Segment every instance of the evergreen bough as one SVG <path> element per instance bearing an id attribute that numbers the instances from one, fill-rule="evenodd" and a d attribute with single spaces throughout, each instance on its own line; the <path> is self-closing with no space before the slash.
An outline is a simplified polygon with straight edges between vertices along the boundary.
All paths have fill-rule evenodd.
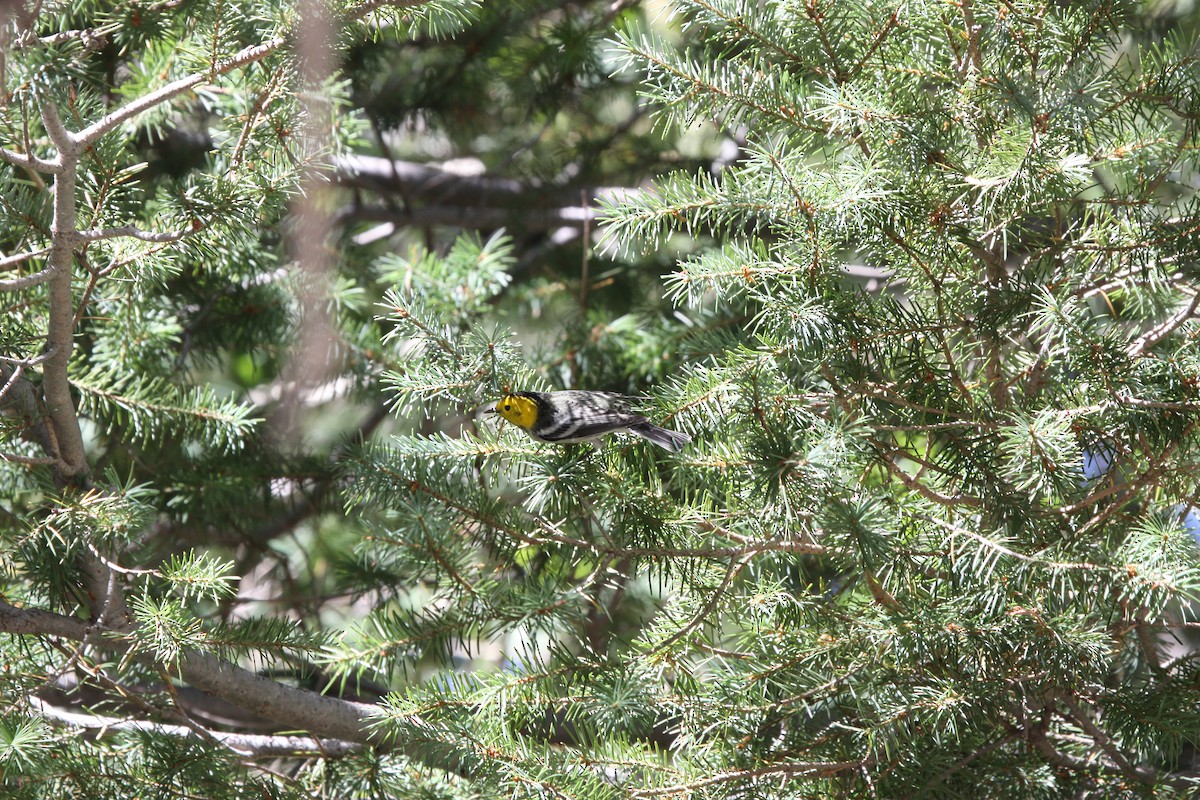
<path id="1" fill-rule="evenodd" d="M 271 231 L 298 187 L 317 197 L 311 169 L 358 135 L 349 114 L 321 149 L 290 150 L 284 121 L 307 115 L 283 45 L 295 28 L 247 6 L 206 6 L 207 36 L 166 7 L 123 91 L 166 121 L 165 81 L 196 78 L 194 101 L 234 130 L 216 137 L 206 167 L 151 195 L 129 180 L 135 111 L 80 88 L 104 82 L 54 49 L 88 47 L 88 36 L 43 34 L 9 62 L 2 181 L 7 266 L 33 265 L 4 283 L 4 457 L 21 466 L 4 477 L 2 630 L 4 714 L 0 719 L 0 781 L 16 797 L 133 796 L 960 797 L 1188 796 L 1196 790 L 1197 666 L 1188 638 L 1197 623 L 1200 429 L 1198 125 L 1200 92 L 1194 20 L 1157 27 L 1131 3 L 678 2 L 671 26 L 624 11 L 610 49 L 565 25 L 554 33 L 583 75 L 596 75 L 595 61 L 564 44 L 584 41 L 620 75 L 636 75 L 664 136 L 709 123 L 738 156 L 662 176 L 649 191 L 610 193 L 602 236 L 612 274 L 528 275 L 511 236 L 493 230 L 378 257 L 352 247 L 314 305 L 312 278 L 282 271 Z M 286 413 L 254 394 L 284 362 L 290 341 L 321 321 L 354 398 L 382 398 L 407 427 L 373 438 L 382 414 L 319 453 L 272 440 Z M 638 393 L 648 416 L 694 437 L 679 456 L 618 436 L 604 448 L 542 446 L 476 411 L 504 391 L 571 387 Z M 394 17 L 403 37 L 450 36 L 488 12 L 440 2 Z M 182 713 L 196 687 L 279 724 L 267 735 Z M 280 590 L 252 615 L 232 612 L 237 580 Z M 342 37 L 366 36 L 374 5 L 332 10 Z M 75 204 L 68 236 L 47 199 L 67 174 Z M 227 362 L 252 390 L 223 396 L 205 384 Z M 684 252 L 660 287 L 646 271 L 665 246 Z M 281 496 L 308 526 L 276 539 Z M 608 280 L 629 289 L 624 305 L 601 293 Z"/>

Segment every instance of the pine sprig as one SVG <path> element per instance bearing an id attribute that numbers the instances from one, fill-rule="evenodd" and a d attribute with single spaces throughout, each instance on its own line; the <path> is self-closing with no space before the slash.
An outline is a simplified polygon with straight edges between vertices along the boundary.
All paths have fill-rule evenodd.
<path id="1" fill-rule="evenodd" d="M 260 420 L 254 417 L 255 408 L 232 398 L 220 399 L 212 388 L 202 386 L 185 391 L 163 379 L 111 374 L 101 369 L 75 372 L 71 385 L 80 392 L 81 410 L 90 415 L 111 420 L 137 441 L 153 443 L 167 436 L 195 438 L 205 447 L 231 452 L 241 449 Z"/>

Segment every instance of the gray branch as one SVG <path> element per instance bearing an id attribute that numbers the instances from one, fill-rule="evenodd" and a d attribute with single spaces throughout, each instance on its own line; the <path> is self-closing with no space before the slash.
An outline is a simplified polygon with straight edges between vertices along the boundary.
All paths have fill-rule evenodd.
<path id="1" fill-rule="evenodd" d="M 17 278 L 0 281 L 0 292 L 15 291 L 46 283 L 53 276 L 53 269 L 49 267 L 39 272 Z"/>
<path id="2" fill-rule="evenodd" d="M 392 223 L 397 226 L 425 227 L 432 226 L 447 226 L 483 229 L 509 227 L 525 230 L 555 230 L 561 228 L 583 229 L 587 225 L 594 225 L 598 216 L 594 209 L 580 206 L 551 209 L 540 209 L 523 211 L 473 207 L 433 205 L 410 209 L 373 206 L 346 207 L 338 216 L 343 219 Z"/>
<path id="3" fill-rule="evenodd" d="M 24 428 L 45 453 L 51 456 L 58 450 L 52 430 L 44 416 L 38 402 L 36 390 L 24 374 L 25 365 L 20 363 L 0 363 L 0 380 L 4 381 L 3 391 L 0 391 L 0 408 L 10 405 L 14 406 L 24 423 Z"/>
<path id="4" fill-rule="evenodd" d="M 1130 356 L 1135 358 L 1142 355 L 1172 333 L 1195 315 L 1200 305 L 1200 292 L 1197 292 L 1186 306 L 1157 327 L 1147 332 L 1130 344 L 1127 351 Z"/>
<path id="5" fill-rule="evenodd" d="M 316 736 L 389 748 L 403 744 L 395 742 L 385 743 L 382 736 L 371 730 L 371 722 L 378 717 L 374 706 L 324 696 L 308 690 L 279 683 L 207 654 L 192 650 L 185 650 L 176 663 L 178 676 L 196 688 L 206 691 L 242 708 L 295 730 L 308 730 Z M 18 608 L 0 600 L 0 632 L 27 635 L 49 635 L 120 651 L 128 649 L 128 644 L 119 639 L 98 635 L 111 630 L 77 618 L 64 616 L 33 608 Z"/>
<path id="6" fill-rule="evenodd" d="M 186 229 L 176 231 L 160 232 L 144 231 L 133 225 L 125 225 L 127 226 L 79 231 L 76 236 L 78 241 L 88 242 L 114 238 L 129 237 L 137 239 L 141 241 L 157 243 L 166 243 L 178 241 L 193 232 Z"/>
<path id="7" fill-rule="evenodd" d="M 60 172 L 63 166 L 57 161 L 45 160 L 32 155 L 19 153 L 0 147 L 0 159 L 17 166 L 45 173 L 56 174 Z"/>
<path id="8" fill-rule="evenodd" d="M 247 734 L 205 729 L 204 734 L 242 754 L 259 757 L 270 756 L 309 756 L 340 757 L 360 751 L 364 745 L 336 739 L 322 739 L 304 736 Z M 28 700 L 36 712 L 52 720 L 73 727 L 99 731 L 101 735 L 111 731 L 139 731 L 181 737 L 199 736 L 197 730 L 188 726 L 88 714 L 67 710 L 35 698 Z"/>
<path id="9" fill-rule="evenodd" d="M 7 269 L 18 264 L 30 259 L 42 256 L 50 251 L 47 247 L 37 251 L 29 251 L 0 258 L 0 269 Z"/>
<path id="10" fill-rule="evenodd" d="M 86 475 L 87 467 L 84 445 L 70 388 L 68 369 L 74 344 L 74 310 L 72 292 L 72 272 L 77 219 L 77 172 L 80 144 L 65 128 L 53 102 L 47 100 L 41 103 L 42 118 L 48 134 L 58 150 L 62 171 L 56 175 L 53 186 L 53 216 L 49 257 L 49 313 L 47 348 L 51 354 L 43 367 L 43 392 L 47 413 L 53 426 L 58 450 L 50 454 L 58 460 L 57 469 L 61 481 L 75 480 Z"/>
<path id="11" fill-rule="evenodd" d="M 280 48 L 287 41 L 282 37 L 277 37 L 262 44 L 247 47 L 228 59 L 213 65 L 209 72 L 195 73 L 170 83 L 119 108 L 75 134 L 74 139 L 81 146 L 87 146 L 109 131 L 124 122 L 220 75 L 261 60 Z"/>
<path id="12" fill-rule="evenodd" d="M 335 160 L 336 178 L 343 186 L 361 189 L 376 195 L 401 197 L 404 202 L 393 205 L 363 204 L 344 209 L 341 217 L 414 226 L 440 225 L 483 228 L 510 227 L 522 230 L 552 230 L 564 227 L 580 229 L 593 225 L 597 218 L 596 201 L 624 196 L 634 190 L 622 187 L 562 187 L 531 182 L 527 183 L 505 177 L 466 173 L 448 167 L 362 155 L 350 155 Z"/>

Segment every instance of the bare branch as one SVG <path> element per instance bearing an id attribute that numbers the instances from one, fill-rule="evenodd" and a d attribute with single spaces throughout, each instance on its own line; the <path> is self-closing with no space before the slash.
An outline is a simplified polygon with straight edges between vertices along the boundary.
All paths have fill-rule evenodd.
<path id="1" fill-rule="evenodd" d="M 17 364 L 13 369 L 11 376 L 7 379 L 3 387 L 0 387 L 0 401 L 14 387 L 21 378 L 25 369 L 24 365 Z"/>
<path id="2" fill-rule="evenodd" d="M 1070 712 L 1071 716 L 1108 756 L 1120 771 L 1128 777 L 1147 784 L 1154 784 L 1160 778 L 1155 770 L 1146 766 L 1133 764 L 1125 756 L 1108 735 L 1070 695 L 1062 694 L 1058 698 Z"/>
<path id="3" fill-rule="evenodd" d="M 60 154 L 58 161 L 62 166 L 63 172 L 67 171 L 70 157 L 77 156 L 82 148 L 73 134 L 67 130 L 62 121 L 55 103 L 47 99 L 43 99 L 40 108 L 41 116 L 48 135 Z"/>
<path id="4" fill-rule="evenodd" d="M 38 457 L 24 456 L 17 454 L 4 452 L 0 452 L 0 461 L 2 461 L 30 466 L 45 466 L 52 465 L 56 463 L 54 459 L 46 457 Z"/>
<path id="5" fill-rule="evenodd" d="M 210 81 L 216 75 L 224 74 L 264 59 L 285 44 L 286 38 L 277 37 L 261 44 L 245 48 L 230 58 L 215 65 L 212 70 L 190 75 L 168 84 L 155 91 L 143 96 L 108 114 L 77 133 L 74 138 L 82 147 L 90 144 L 104 134 L 124 122 L 191 89 Z"/>
<path id="6" fill-rule="evenodd" d="M 177 674 L 194 687 L 213 694 L 246 710 L 294 729 L 311 731 L 316 735 L 350 742 L 385 746 L 382 735 L 373 731 L 370 724 L 376 713 L 375 707 L 325 696 L 303 689 L 284 685 L 207 654 L 185 649 L 177 663 Z M 87 641 L 94 646 L 120 651 L 128 649 L 128 643 L 117 638 L 96 635 L 110 630 L 73 617 L 67 617 L 38 609 L 18 608 L 0 600 L 0 632 L 30 635 L 50 635 L 77 641 Z"/>
<path id="7" fill-rule="evenodd" d="M 925 498 L 944 506 L 956 506 L 979 507 L 984 503 L 980 498 L 964 494 L 948 495 L 937 492 L 918 477 L 911 476 L 894 460 L 893 455 L 898 455 L 903 458 L 917 460 L 913 454 L 899 451 L 890 454 L 886 453 L 882 455 L 882 459 L 890 474 L 898 479 L 908 488 L 915 491 Z"/>
<path id="8" fill-rule="evenodd" d="M 9 256 L 0 259 L 0 269 L 7 269 L 30 259 L 42 256 L 49 252 L 49 248 L 44 248 L 37 251 L 30 251 Z"/>
<path id="9" fill-rule="evenodd" d="M 446 226 L 480 229 L 507 227 L 527 231 L 554 230 L 567 227 L 580 231 L 597 220 L 597 212 L 589 207 L 573 207 L 527 210 L 438 205 L 404 209 L 376 206 L 351 206 L 344 209 L 338 215 L 341 220 L 351 219 L 364 221 L 387 222 L 410 227 Z"/>
<path id="10" fill-rule="evenodd" d="M 309 756 L 340 757 L 361 751 L 363 744 L 336 739 L 320 739 L 316 737 L 235 733 L 217 730 L 204 729 L 202 734 L 242 754 L 256 756 Z M 202 735 L 191 727 L 136 719 L 126 719 L 81 713 L 67 710 L 35 698 L 29 698 L 34 711 L 48 718 L 72 727 L 96 730 L 102 735 L 110 731 L 141 731 L 183 737 Z"/>
<path id="11" fill-rule="evenodd" d="M 79 146 L 76 139 L 64 129 L 54 102 L 44 101 L 41 107 L 43 121 L 51 138 L 60 149 L 59 159 L 62 167 L 53 184 L 53 216 L 49 257 L 49 318 L 47 334 L 47 347 L 51 354 L 43 366 L 43 393 L 47 413 L 53 426 L 57 443 L 58 477 L 63 483 L 86 476 L 87 466 L 83 441 L 69 384 L 68 369 L 74 344 L 74 312 L 72 292 L 72 267 L 77 218 L 77 170 Z"/>
<path id="12" fill-rule="evenodd" d="M 294 349 L 282 371 L 279 385 L 288 389 L 269 423 L 281 440 L 293 439 L 305 426 L 303 393 L 340 376 L 340 349 L 332 345 L 339 337 L 330 318 L 330 296 L 337 248 L 330 199 L 331 186 L 322 162 L 326 154 L 334 150 L 331 136 L 334 108 L 321 88 L 335 69 L 332 48 L 334 33 L 328 9 L 322 0 L 298 0 L 297 13 L 304 22 L 297 30 L 294 45 L 300 88 L 300 110 L 297 136 L 301 166 L 297 195 L 291 205 L 287 247 L 302 275 L 298 282 L 299 330 Z"/>
<path id="13" fill-rule="evenodd" d="M 57 443 L 52 429 L 42 414 L 34 387 L 22 373 L 29 364 L 18 362 L 10 366 L 7 359 L 0 361 L 0 377 L 5 383 L 0 399 L 7 397 L 3 404 L 12 404 L 22 418 L 32 440 L 36 442 L 49 457 L 53 460 L 57 452 Z"/>
<path id="14" fill-rule="evenodd" d="M 87 242 L 124 237 L 131 237 L 142 241 L 159 243 L 179 241 L 195 231 L 190 229 L 182 229 L 177 231 L 161 232 L 143 231 L 132 224 L 120 227 L 88 230 L 77 232 L 76 237 L 78 241 Z"/>
<path id="15" fill-rule="evenodd" d="M 688 622 L 672 635 L 655 647 L 649 655 L 660 653 L 689 634 L 698 627 L 702 625 L 719 603 L 732 581 L 737 575 L 751 560 L 751 556 L 747 555 L 739 559 L 732 559 L 720 584 L 713 592 L 704 605 Z"/>
<path id="16" fill-rule="evenodd" d="M 0 281 L 0 292 L 7 291 L 16 291 L 45 283 L 53 276 L 53 268 L 49 267 L 39 272 L 17 278 Z"/>
<path id="17" fill-rule="evenodd" d="M 433 203 L 480 206 L 509 205 L 527 194 L 531 188 L 514 179 L 470 173 L 434 165 L 357 154 L 339 157 L 334 163 L 338 180 L 344 184 L 377 191 L 398 191 L 403 189 L 405 193 Z"/>
<path id="18" fill-rule="evenodd" d="M 1129 356 L 1135 358 L 1141 356 L 1193 317 L 1200 306 L 1200 292 L 1197 292 L 1185 307 L 1157 327 L 1149 331 L 1130 344 L 1127 350 Z"/>
<path id="19" fill-rule="evenodd" d="M 17 166 L 45 173 L 56 174 L 61 171 L 61 164 L 58 160 L 51 161 L 45 160 L 32 155 L 19 153 L 0 147 L 0 159 Z"/>
<path id="20" fill-rule="evenodd" d="M 597 213 L 592 201 L 628 196 L 636 190 L 610 186 L 577 187 L 546 185 L 456 168 L 452 165 L 426 164 L 365 155 L 339 157 L 335 162 L 338 183 L 378 194 L 404 197 L 403 208 L 362 206 L 350 207 L 342 211 L 341 217 L 389 222 L 407 226 L 444 225 L 480 228 L 507 226 L 519 229 L 535 230 L 571 227 L 580 230 L 596 223 Z"/>

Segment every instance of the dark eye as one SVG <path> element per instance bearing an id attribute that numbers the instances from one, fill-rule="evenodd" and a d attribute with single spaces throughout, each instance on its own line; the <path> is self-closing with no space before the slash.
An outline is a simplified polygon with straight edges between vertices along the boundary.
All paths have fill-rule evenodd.
<path id="1" fill-rule="evenodd" d="M 504 407 L 504 410 L 507 411 L 511 410 L 511 405 L 506 404 Z"/>

